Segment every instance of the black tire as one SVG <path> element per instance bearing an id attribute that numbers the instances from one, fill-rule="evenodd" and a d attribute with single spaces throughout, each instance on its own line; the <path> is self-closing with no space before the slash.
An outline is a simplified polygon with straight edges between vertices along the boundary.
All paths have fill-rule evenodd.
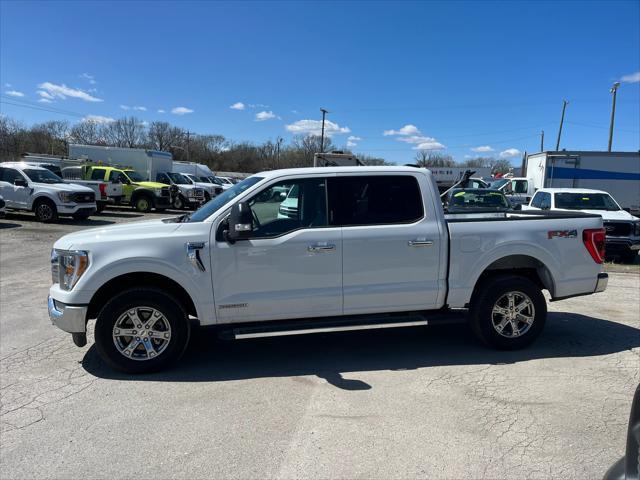
<path id="1" fill-rule="evenodd" d="M 209 193 L 208 192 L 204 192 L 204 199 L 205 203 L 209 202 L 211 199 L 211 197 Z"/>
<path id="2" fill-rule="evenodd" d="M 627 263 L 632 264 L 634 263 L 636 259 L 638 254 L 637 251 L 633 250 L 623 252 L 620 256 L 620 259 L 623 263 Z"/>
<path id="3" fill-rule="evenodd" d="M 135 197 L 132 203 L 136 211 L 143 213 L 147 213 L 151 211 L 153 207 L 153 201 L 150 195 L 142 194 Z"/>
<path id="4" fill-rule="evenodd" d="M 525 277 L 513 275 L 499 275 L 486 280 L 474 296 L 469 313 L 469 320 L 471 328 L 481 341 L 492 348 L 503 350 L 514 350 L 523 348 L 529 345 L 539 336 L 543 329 L 546 321 L 547 311 L 546 301 L 540 287 Z M 508 294 L 515 294 L 516 303 L 528 297 L 524 303 L 532 305 L 523 312 L 533 319 L 527 329 L 525 322 L 518 320 L 525 317 L 516 317 L 513 324 L 510 320 L 505 326 L 507 317 L 501 313 L 494 313 L 494 308 L 504 308 L 504 302 L 508 302 Z M 513 336 L 514 324 L 516 325 L 516 332 L 523 332 Z M 498 332 L 502 324 L 502 333 Z"/>
<path id="5" fill-rule="evenodd" d="M 105 210 L 106 206 L 106 203 L 99 202 L 96 206 L 97 208 L 97 213 L 101 213 Z"/>
<path id="6" fill-rule="evenodd" d="M 87 214 L 74 214 L 73 213 L 72 218 L 77 221 L 82 221 L 86 220 L 91 216 Z"/>
<path id="7" fill-rule="evenodd" d="M 113 368 L 131 374 L 149 373 L 166 369 L 176 362 L 184 352 L 190 337 L 190 325 L 188 316 L 182 305 L 166 292 L 155 288 L 133 288 L 124 291 L 111 299 L 102 309 L 97 318 L 95 329 L 95 341 L 97 350 L 102 359 Z M 161 313 L 170 325 L 170 339 L 168 344 L 156 357 L 140 360 L 135 360 L 127 357 L 119 351 L 114 338 L 114 329 L 118 320 L 130 310 L 143 307 L 147 307 L 155 309 Z M 141 343 L 134 351 L 138 355 L 148 356 Z M 125 339 L 130 338 L 134 341 L 132 337 L 120 337 Z"/>
<path id="8" fill-rule="evenodd" d="M 177 194 L 173 201 L 173 205 L 172 205 L 174 209 L 180 210 L 184 209 L 186 205 L 186 201 L 183 196 L 179 194 L 178 196 Z"/>
<path id="9" fill-rule="evenodd" d="M 40 199 L 36 201 L 33 207 L 33 210 L 38 221 L 45 223 L 55 222 L 57 220 L 58 216 L 57 208 L 54 202 L 50 200 L 45 198 L 46 199 Z"/>
<path id="10" fill-rule="evenodd" d="M 166 208 L 160 208 L 156 207 L 155 210 L 156 212 L 161 213 L 166 211 Z"/>

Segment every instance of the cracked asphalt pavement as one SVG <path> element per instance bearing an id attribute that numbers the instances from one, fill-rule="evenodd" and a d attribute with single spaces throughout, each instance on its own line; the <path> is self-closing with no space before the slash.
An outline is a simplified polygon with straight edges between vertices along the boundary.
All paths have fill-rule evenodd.
<path id="1" fill-rule="evenodd" d="M 434 327 L 262 339 L 228 342 L 204 330 L 193 336 L 183 361 L 171 371 L 145 376 L 128 376 L 110 371 L 96 355 L 91 330 L 87 347 L 75 348 L 69 336 L 49 324 L 45 302 L 50 282 L 49 257 L 52 243 L 63 234 L 84 228 L 143 219 L 141 215 L 121 208 L 80 224 L 67 219 L 52 225 L 37 224 L 31 214 L 11 215 L 0 223 L 0 473 L 1 478 L 358 478 L 395 479 L 418 478 L 563 478 L 599 478 L 623 454 L 629 409 L 640 371 L 640 274 L 612 272 L 606 293 L 552 303 L 546 329 L 534 346 L 518 352 L 496 352 L 480 346 L 465 326 Z"/>

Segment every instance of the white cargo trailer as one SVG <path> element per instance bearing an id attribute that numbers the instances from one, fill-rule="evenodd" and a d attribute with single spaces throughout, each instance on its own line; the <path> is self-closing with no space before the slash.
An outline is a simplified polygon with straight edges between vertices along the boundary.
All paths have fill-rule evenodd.
<path id="1" fill-rule="evenodd" d="M 533 184 L 535 190 L 542 188 L 575 188 L 603 190 L 612 195 L 622 208 L 636 215 L 640 214 L 640 152 L 561 151 L 548 151 L 527 155 L 527 177 Z"/>
<path id="2" fill-rule="evenodd" d="M 172 172 L 173 162 L 171 153 L 162 151 L 142 149 L 98 146 L 89 145 L 69 144 L 69 157 L 79 159 L 87 159 L 97 163 L 110 166 L 129 167 L 135 170 L 143 176 L 146 180 L 155 181 L 157 173 Z"/>

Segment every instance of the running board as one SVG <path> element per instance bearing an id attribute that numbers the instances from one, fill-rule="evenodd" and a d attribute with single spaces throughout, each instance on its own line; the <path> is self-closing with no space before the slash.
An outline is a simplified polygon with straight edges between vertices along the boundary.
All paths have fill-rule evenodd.
<path id="1" fill-rule="evenodd" d="M 220 332 L 223 338 L 240 340 L 256 338 L 338 332 L 364 330 L 425 326 L 432 324 L 464 323 L 465 319 L 463 315 L 435 313 L 427 317 L 424 313 L 409 312 L 402 314 L 393 314 L 377 316 L 363 316 L 318 318 L 279 322 L 261 322 L 243 325 Z"/>

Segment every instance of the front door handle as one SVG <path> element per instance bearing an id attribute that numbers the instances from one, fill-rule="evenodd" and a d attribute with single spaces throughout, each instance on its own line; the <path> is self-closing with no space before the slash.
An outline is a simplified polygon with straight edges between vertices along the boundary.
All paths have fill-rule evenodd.
<path id="1" fill-rule="evenodd" d="M 323 243 L 319 243 L 317 244 L 309 245 L 307 248 L 307 252 L 311 252 L 332 251 L 336 249 L 334 244 Z"/>
<path id="2" fill-rule="evenodd" d="M 429 240 L 425 238 L 417 238 L 419 239 L 410 240 L 408 243 L 409 246 L 414 247 L 424 247 L 431 246 L 434 244 L 433 240 Z"/>

